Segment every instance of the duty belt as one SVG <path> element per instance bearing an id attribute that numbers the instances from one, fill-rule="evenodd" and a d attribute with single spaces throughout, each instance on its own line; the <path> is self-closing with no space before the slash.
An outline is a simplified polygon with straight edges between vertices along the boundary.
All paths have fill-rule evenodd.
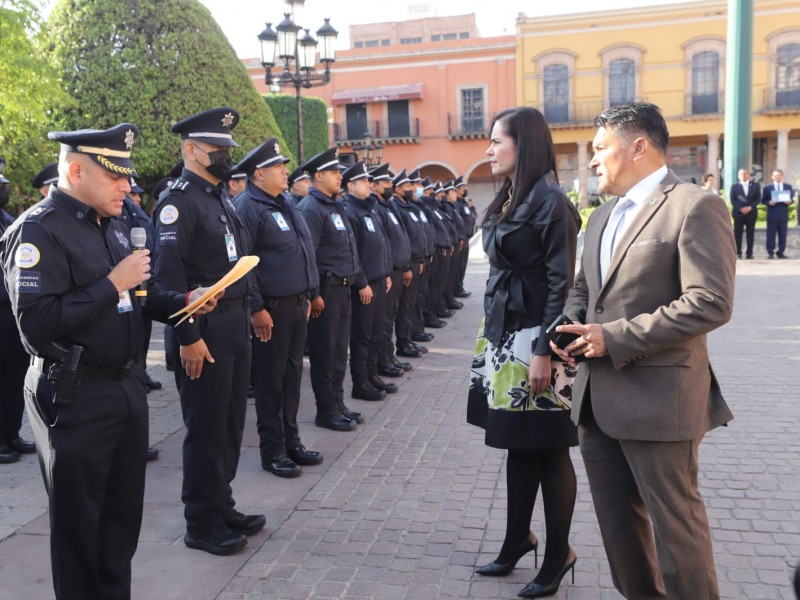
<path id="1" fill-rule="evenodd" d="M 307 294 L 296 294 L 296 295 L 274 298 L 264 298 L 264 303 L 267 308 L 273 308 L 278 305 L 301 305 L 308 299 Z"/>
<path id="2" fill-rule="evenodd" d="M 330 285 L 336 285 L 347 286 L 351 285 L 354 281 L 354 277 L 339 277 L 331 276 L 327 279 Z"/>
<path id="3" fill-rule="evenodd" d="M 247 310 L 249 307 L 249 297 L 236 298 L 238 299 L 224 299 L 219 300 L 213 312 L 222 313 Z"/>
<path id="4" fill-rule="evenodd" d="M 134 359 L 127 359 L 124 364 L 116 367 L 93 367 L 85 365 L 78 365 L 76 384 L 79 385 L 85 382 L 110 381 L 114 380 L 119 381 L 126 379 L 129 374 L 134 364 Z M 34 356 L 31 360 L 31 364 L 42 373 L 49 378 L 55 369 L 60 369 L 64 367 L 61 363 L 46 358 Z"/>

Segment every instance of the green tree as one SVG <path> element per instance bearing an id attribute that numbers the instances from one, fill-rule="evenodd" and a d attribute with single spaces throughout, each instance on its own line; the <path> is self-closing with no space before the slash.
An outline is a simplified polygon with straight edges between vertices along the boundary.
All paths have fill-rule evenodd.
<path id="1" fill-rule="evenodd" d="M 34 175 L 47 163 L 56 159 L 57 149 L 46 137 L 53 119 L 52 106 L 68 106 L 70 98 L 58 85 L 56 72 L 39 48 L 40 30 L 39 3 L 32 0 L 0 0 L 0 156 L 4 156 L 7 162 L 5 176 L 12 181 L 12 207 L 18 209 L 33 199 L 38 199 L 38 193 L 31 189 L 30 182 Z"/>
<path id="2" fill-rule="evenodd" d="M 304 159 L 307 160 L 313 156 L 329 148 L 329 139 L 327 115 L 327 108 L 324 102 L 318 98 L 308 97 L 302 97 L 303 123 Z M 297 120 L 296 95 L 269 95 L 264 97 L 277 123 L 285 137 L 291 152 L 294 156 L 298 156 L 297 139 Z"/>
<path id="3" fill-rule="evenodd" d="M 240 112 L 241 118 L 233 137 L 242 146 L 233 152 L 234 161 L 272 135 L 284 140 L 269 109 L 255 89 L 244 67 L 208 10 L 196 0 L 59 0 L 50 16 L 49 27 L 53 53 L 62 75 L 64 85 L 78 100 L 78 105 L 64 110 L 64 126 L 71 128 L 91 127 L 104 128 L 120 122 L 131 122 L 138 126 L 140 134 L 133 149 L 133 162 L 146 186 L 163 176 L 180 157 L 178 137 L 168 131 L 173 123 L 196 112 L 217 106 L 228 105 Z"/>

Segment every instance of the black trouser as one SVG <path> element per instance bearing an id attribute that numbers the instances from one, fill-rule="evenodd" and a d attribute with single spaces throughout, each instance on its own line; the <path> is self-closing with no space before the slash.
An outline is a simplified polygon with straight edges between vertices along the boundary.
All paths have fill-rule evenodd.
<path id="1" fill-rule="evenodd" d="M 396 342 L 398 347 L 407 344 L 411 341 L 414 312 L 416 310 L 417 292 L 420 282 L 419 263 L 419 259 L 412 259 L 412 270 L 413 276 L 410 284 L 402 289 L 400 293 L 398 309 L 395 324 Z"/>
<path id="2" fill-rule="evenodd" d="M 39 461 L 49 500 L 51 558 L 54 588 L 57 600 L 114 600 L 130 598 L 131 562 L 137 546 L 142 517 L 148 432 L 148 413 L 144 369 L 136 363 L 126 378 L 121 380 L 85 381 L 75 388 L 71 406 L 53 406 L 50 384 L 40 370 L 31 365 L 25 380 L 25 400 L 39 455 Z"/>
<path id="3" fill-rule="evenodd" d="M 463 250 L 459 250 L 456 243 L 453 254 L 450 258 L 448 266 L 448 270 L 444 290 L 443 292 L 445 300 L 448 303 L 455 301 L 455 294 L 458 290 L 458 282 L 460 274 L 460 265 L 461 263 Z"/>
<path id="4" fill-rule="evenodd" d="M 265 300 L 273 323 L 272 336 L 268 342 L 254 341 L 255 404 L 262 462 L 287 454 L 287 450 L 298 448 L 301 444 L 297 422 L 303 366 L 303 354 L 307 333 L 307 301 L 288 303 Z"/>
<path id="5" fill-rule="evenodd" d="M 385 366 L 395 358 L 394 349 L 393 337 L 397 315 L 399 308 L 399 299 L 403 289 L 403 274 L 401 269 L 394 269 L 391 275 L 392 284 L 391 288 L 387 294 L 385 309 L 384 328 L 380 346 L 379 357 L 378 361 L 381 366 Z"/>
<path id="6" fill-rule="evenodd" d="M 444 307 L 444 300 L 442 294 L 445 283 L 445 278 L 447 271 L 447 263 L 449 259 L 445 254 L 449 252 L 449 248 L 437 248 L 436 252 L 429 267 L 430 271 L 425 299 L 424 314 L 424 320 L 432 320 L 437 318 L 436 312 Z"/>
<path id="7" fill-rule="evenodd" d="M 241 309 L 228 312 L 213 312 L 197 317 L 202 338 L 215 362 L 205 362 L 199 379 L 190 380 L 181 366 L 179 355 L 173 357 L 176 365 L 175 376 L 180 397 L 186 431 L 183 446 L 183 484 L 182 497 L 188 532 L 197 536 L 222 525 L 222 519 L 234 509 L 231 485 L 237 471 L 246 411 L 247 393 L 251 359 L 250 326 L 249 310 Z"/>
<path id="8" fill-rule="evenodd" d="M 740 213 L 734 215 L 734 232 L 737 254 L 740 257 L 742 253 L 742 234 L 744 229 L 746 236 L 746 257 L 752 257 L 753 253 L 754 238 L 755 226 L 757 218 L 757 211 L 753 210 L 745 216 Z"/>
<path id="9" fill-rule="evenodd" d="M 368 377 L 377 375 L 378 355 L 383 338 L 387 298 L 385 278 L 380 278 L 369 283 L 373 293 L 373 297 L 370 303 L 365 305 L 361 303 L 357 289 L 351 287 L 352 319 L 350 335 L 350 369 L 353 387 L 365 387 Z"/>
<path id="10" fill-rule="evenodd" d="M 414 309 L 411 315 L 411 330 L 412 336 L 419 334 L 424 333 L 424 322 L 425 320 L 424 311 L 426 303 L 427 292 L 430 280 L 431 259 L 426 259 L 423 273 L 418 275 L 419 279 L 417 287 L 416 298 L 414 302 Z"/>
<path id="11" fill-rule="evenodd" d="M 310 363 L 310 376 L 319 414 L 329 415 L 338 413 L 337 401 L 343 401 L 344 391 L 343 384 L 346 372 L 351 313 L 350 291 L 348 286 L 328 284 L 324 298 L 325 306 L 319 317 L 310 319 L 308 326 L 309 355 Z"/>
<path id="12" fill-rule="evenodd" d="M 784 255 L 786 247 L 788 224 L 788 213 L 785 217 L 777 216 L 770 218 L 770 216 L 767 217 L 767 231 L 766 248 L 769 255 L 773 254 L 775 250 L 775 239 L 777 234 L 778 242 L 777 251 L 779 255 Z"/>
<path id="13" fill-rule="evenodd" d="M 26 373 L 29 362 L 29 357 L 23 347 L 10 304 L 3 301 L 0 305 L 0 349 L 0 445 L 5 444 L 18 437 L 24 408 L 24 396 L 23 391 Z"/>
<path id="14" fill-rule="evenodd" d="M 470 240 L 469 238 L 465 240 L 463 249 L 461 250 L 460 257 L 459 273 L 456 285 L 456 291 L 461 291 L 464 289 L 463 284 L 469 257 L 470 245 L 469 247 Z"/>

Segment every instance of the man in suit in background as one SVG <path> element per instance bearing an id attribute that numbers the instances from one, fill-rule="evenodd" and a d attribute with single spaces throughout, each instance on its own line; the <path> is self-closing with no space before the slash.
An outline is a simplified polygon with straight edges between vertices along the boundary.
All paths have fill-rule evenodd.
<path id="1" fill-rule="evenodd" d="M 783 170 L 775 169 L 772 174 L 773 183 L 764 187 L 762 202 L 767 205 L 767 235 L 766 246 L 769 259 L 773 259 L 775 252 L 775 238 L 777 233 L 778 241 L 777 258 L 787 258 L 785 253 L 789 213 L 789 207 L 793 201 L 794 190 L 792 186 L 783 182 L 784 177 Z"/>
<path id="2" fill-rule="evenodd" d="M 746 259 L 753 259 L 753 248 L 755 225 L 757 218 L 757 206 L 761 198 L 759 184 L 751 181 L 749 171 L 742 167 L 738 172 L 739 181 L 731 186 L 729 196 L 732 208 L 732 214 L 734 221 L 734 234 L 736 246 L 737 257 L 742 258 L 742 233 L 746 231 Z"/>
<path id="3" fill-rule="evenodd" d="M 579 426 L 580 445 L 614 584 L 626 598 L 638 600 L 665 598 L 719 599 L 709 524 L 697 481 L 699 444 L 706 432 L 732 419 L 709 363 L 706 334 L 729 320 L 732 312 L 735 270 L 734 245 L 726 207 L 718 196 L 678 179 L 664 164 L 669 134 L 659 108 L 649 103 L 636 103 L 609 108 L 595 119 L 594 155 L 590 167 L 596 169 L 601 193 L 619 195 L 619 200 L 601 205 L 589 220 L 580 272 L 563 311 L 577 323 L 557 328 L 580 336 L 557 354 L 572 364 L 583 357 L 573 388 L 572 418 Z"/>

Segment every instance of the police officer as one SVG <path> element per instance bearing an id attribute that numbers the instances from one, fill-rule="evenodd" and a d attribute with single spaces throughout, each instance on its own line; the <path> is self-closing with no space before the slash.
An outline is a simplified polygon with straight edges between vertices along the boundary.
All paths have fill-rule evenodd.
<path id="1" fill-rule="evenodd" d="M 455 296 L 459 298 L 463 298 L 471 296 L 471 292 L 465 290 L 463 285 L 470 249 L 469 242 L 475 231 L 475 219 L 467 199 L 468 187 L 462 176 L 459 176 L 455 181 L 456 195 L 457 193 L 456 205 L 457 209 L 460 213 L 464 223 L 466 239 L 461 255 L 461 261 L 459 269 L 459 277 L 456 288 Z"/>
<path id="2" fill-rule="evenodd" d="M 308 193 L 308 189 L 310 185 L 310 176 L 303 169 L 302 165 L 298 167 L 289 175 L 288 180 L 289 191 L 292 197 L 295 201 L 295 205 L 299 203 Z"/>
<path id="3" fill-rule="evenodd" d="M 356 242 L 342 203 L 334 198 L 341 188 L 342 177 L 337 155 L 337 148 L 333 147 L 311 158 L 303 167 L 313 179 L 308 194 L 298 205 L 304 216 L 313 240 L 320 283 L 320 293 L 311 302 L 311 320 L 308 327 L 308 340 L 311 382 L 317 405 L 316 426 L 339 431 L 353 431 L 358 423 L 364 423 L 363 415 L 349 410 L 343 401 L 344 391 L 343 384 L 346 372 L 348 339 L 350 330 L 351 308 L 349 287 L 353 284 L 355 276 L 361 269 Z"/>
<path id="4" fill-rule="evenodd" d="M 357 161 L 342 174 L 342 185 L 346 192 L 344 203 L 349 221 L 356 239 L 362 270 L 356 274 L 355 281 L 351 287 L 352 319 L 350 338 L 350 368 L 353 385 L 351 397 L 364 400 L 379 400 L 384 398 L 386 393 L 396 393 L 396 385 L 384 382 L 378 375 L 378 363 L 377 354 L 383 339 L 387 289 L 391 288 L 392 257 L 388 239 L 381 215 L 377 212 L 376 199 L 372 198 L 368 170 L 363 162 Z"/>
<path id="5" fill-rule="evenodd" d="M 22 345 L 19 332 L 16 326 L 9 296 L 4 286 L 0 286 L 0 365 L 0 463 L 12 463 L 19 459 L 20 454 L 36 453 L 34 443 L 22 439 L 19 435 L 24 407 L 23 387 L 28 364 L 28 356 Z M 9 201 L 11 181 L 0 174 L 0 237 L 15 220 L 5 209 Z"/>
<path id="6" fill-rule="evenodd" d="M 227 191 L 230 198 L 233 199 L 240 195 L 245 190 L 247 179 L 247 174 L 234 167 L 227 181 Z"/>
<path id="7" fill-rule="evenodd" d="M 25 212 L 3 236 L 0 251 L 9 294 L 25 349 L 34 357 L 26 377 L 26 403 L 39 454 L 41 470 L 49 498 L 51 559 L 56 599 L 130 598 L 131 560 L 136 549 L 142 515 L 148 433 L 148 414 L 144 369 L 134 360 L 143 347 L 142 310 L 131 291 L 149 278 L 149 251 L 132 253 L 127 231 L 118 219 L 125 195 L 130 189 L 129 176 L 136 175 L 129 156 L 138 130 L 134 125 L 124 123 L 103 131 L 50 132 L 49 138 L 61 142 L 58 184 L 50 188 L 48 197 Z M 185 305 L 186 299 L 177 294 L 153 294 L 146 306 L 153 315 L 163 317 Z"/>
<path id="8" fill-rule="evenodd" d="M 38 191 L 43 199 L 48 193 L 51 184 L 57 183 L 59 175 L 58 174 L 58 162 L 54 162 L 48 164 L 35 176 L 31 182 L 32 187 Z"/>
<path id="9" fill-rule="evenodd" d="M 401 291 L 406 286 L 410 284 L 412 278 L 410 244 L 407 234 L 391 202 L 395 190 L 387 162 L 370 171 L 371 178 L 372 198 L 376 200 L 375 209 L 381 217 L 390 244 L 392 259 L 391 285 L 387 293 L 384 330 L 378 353 L 378 375 L 390 377 L 399 377 L 413 368 L 410 364 L 396 359 L 393 338 Z"/>
<path id="10" fill-rule="evenodd" d="M 442 205 L 446 215 L 450 218 L 456 232 L 457 240 L 450 263 L 444 292 L 445 304 L 448 309 L 455 310 L 462 308 L 463 304 L 454 297 L 459 288 L 460 268 L 465 245 L 468 243 L 466 227 L 463 216 L 456 203 L 458 198 L 454 180 L 449 180 L 442 186 L 445 193 L 445 199 Z"/>
<path id="11" fill-rule="evenodd" d="M 257 339 L 254 343 L 255 387 L 255 401 L 262 467 L 280 477 L 295 477 L 301 474 L 303 466 L 319 464 L 324 460 L 321 453 L 308 450 L 302 445 L 297 422 L 303 366 L 303 350 L 306 338 L 310 295 L 318 295 L 319 281 L 311 236 L 303 217 L 287 193 L 287 160 L 281 153 L 277 139 L 271 138 L 250 152 L 236 167 L 248 176 L 245 191 L 237 200 L 237 210 L 248 232 L 253 245 L 252 253 L 261 258 L 255 274 L 265 309 L 252 315 Z"/>
<path id="12" fill-rule="evenodd" d="M 435 231 L 434 227 L 427 209 L 422 201 L 423 187 L 423 181 L 417 168 L 408 175 L 414 191 L 411 203 L 419 218 L 420 224 L 423 230 L 425 243 L 424 248 L 424 267 L 420 275 L 417 290 L 417 295 L 414 303 L 415 308 L 412 314 L 412 332 L 411 339 L 415 342 L 430 342 L 434 337 L 434 333 L 425 332 L 425 307 L 430 279 L 430 271 L 435 249 Z"/>
<path id="13" fill-rule="evenodd" d="M 430 275 L 424 301 L 424 320 L 426 327 L 439 328 L 446 326 L 446 322 L 437 316 L 437 304 L 442 294 L 451 245 L 444 217 L 434 196 L 435 184 L 427 177 L 423 182 L 423 194 L 421 200 L 424 207 L 427 212 L 428 218 L 433 227 L 434 253 L 430 266 Z"/>
<path id="14" fill-rule="evenodd" d="M 184 539 L 186 546 L 219 555 L 233 554 L 246 544 L 246 535 L 253 535 L 266 524 L 263 515 L 245 515 L 235 509 L 231 486 L 237 470 L 244 424 L 251 355 L 248 278 L 242 278 L 228 287 L 214 312 L 172 327 L 180 346 L 178 356 L 173 356 L 176 378 L 186 430 L 183 447 L 183 499 L 187 529 Z M 196 287 L 213 284 L 226 274 L 242 255 L 245 247 L 244 231 L 223 185 L 232 168 L 230 147 L 237 145 L 230 134 L 240 118 L 233 108 L 219 107 L 190 116 L 173 125 L 170 131 L 181 135 L 181 149 L 185 165 L 180 176 L 160 197 L 154 211 L 155 238 L 154 279 L 159 289 L 187 293 Z M 262 310 L 260 298 L 253 296 L 253 312 Z"/>

